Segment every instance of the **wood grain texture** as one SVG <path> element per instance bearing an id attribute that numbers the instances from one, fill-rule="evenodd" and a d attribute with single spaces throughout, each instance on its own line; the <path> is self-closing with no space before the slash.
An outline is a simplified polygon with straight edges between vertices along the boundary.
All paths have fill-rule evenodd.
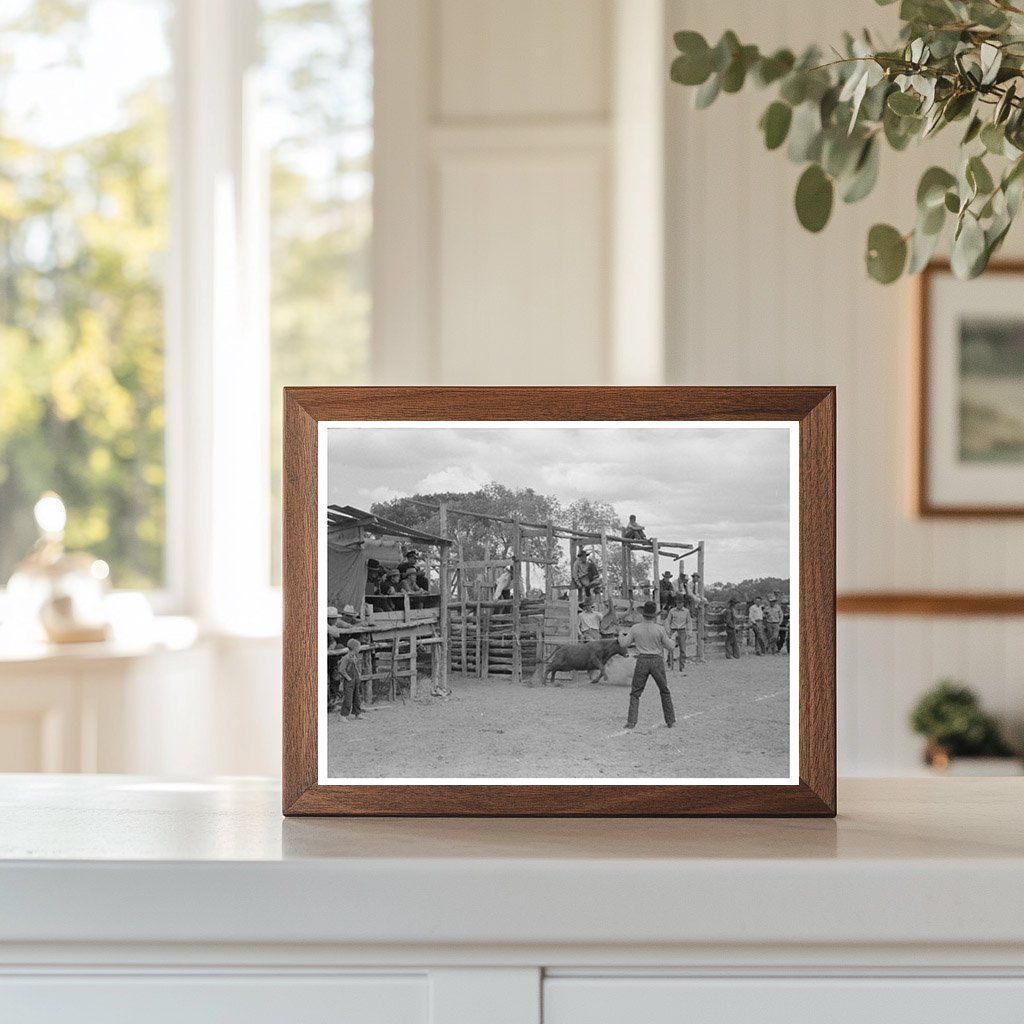
<path id="1" fill-rule="evenodd" d="M 952 617 L 995 616 L 1024 616 L 1024 593 L 889 592 L 852 592 L 837 595 L 837 612 L 842 615 L 933 616 Z"/>
<path id="2" fill-rule="evenodd" d="M 969 518 L 992 519 L 1011 518 L 1024 516 L 1024 505 L 1010 506 L 973 505 L 969 503 L 953 505 L 936 503 L 931 499 L 929 483 L 928 446 L 931 412 L 928 384 L 931 358 L 929 341 L 932 325 L 931 285 L 936 274 L 952 272 L 949 261 L 936 261 L 931 262 L 917 278 L 917 308 L 918 312 L 915 368 L 917 391 L 916 437 L 914 447 L 916 455 L 915 478 L 916 487 L 915 502 L 917 514 L 923 518 Z M 1004 260 L 989 264 L 985 271 L 986 275 L 1024 275 L 1024 261 Z"/>
<path id="3" fill-rule="evenodd" d="M 826 387 L 730 388 L 387 388 L 286 388 L 284 406 L 284 813 L 288 815 L 529 816 L 835 816 L 835 391 Z M 317 785 L 317 486 L 317 422 L 327 420 L 443 420 L 636 421 L 795 420 L 800 422 L 800 495 L 799 786 L 500 785 L 496 786 L 436 785 L 325 786 Z"/>

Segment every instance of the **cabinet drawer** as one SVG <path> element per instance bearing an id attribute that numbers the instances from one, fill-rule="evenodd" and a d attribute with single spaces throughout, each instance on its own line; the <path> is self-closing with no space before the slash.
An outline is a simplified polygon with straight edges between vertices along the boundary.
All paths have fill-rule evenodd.
<path id="1" fill-rule="evenodd" d="M 827 1024 L 955 1024 L 971 1020 L 984 1020 L 986 1024 L 1020 1024 L 1024 1017 L 1024 979 L 980 978 L 946 979 L 860 979 L 840 978 L 746 979 L 657 977 L 556 977 L 547 978 L 544 985 L 544 1024 L 678 1024 L 700 1020 L 701 1024 L 732 1024 L 746 1020 L 767 1024 L 789 1024 L 803 1020 Z"/>
<path id="2" fill-rule="evenodd" d="M 324 977 L 293 975 L 264 976 L 199 974 L 190 976 L 129 975 L 0 977 L 0 1020 L 29 1024 L 52 1024 L 63 1019 L 81 1024 L 118 1024 L 141 1021 L 151 1024 L 304 1024 L 425 1024 L 428 1020 L 428 985 L 426 976 L 335 975 Z"/>

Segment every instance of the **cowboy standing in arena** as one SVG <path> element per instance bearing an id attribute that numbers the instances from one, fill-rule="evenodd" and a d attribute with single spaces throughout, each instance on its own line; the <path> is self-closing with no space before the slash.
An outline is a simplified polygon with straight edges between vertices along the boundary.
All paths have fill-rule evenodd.
<path id="1" fill-rule="evenodd" d="M 670 635 L 675 637 L 679 653 L 679 668 L 683 675 L 686 675 L 686 650 L 691 624 L 691 616 L 684 596 L 678 596 L 675 602 L 675 606 L 669 609 L 664 624 Z"/>
<path id="2" fill-rule="evenodd" d="M 673 640 L 664 627 L 655 621 L 659 612 L 654 601 L 647 601 L 642 608 L 643 620 L 629 628 L 628 643 L 636 646 L 637 656 L 630 695 L 626 729 L 634 729 L 637 723 L 640 699 L 649 677 L 653 677 L 659 689 L 666 726 L 670 728 L 675 725 L 675 714 L 671 694 L 668 687 L 663 650 L 673 650 Z"/>

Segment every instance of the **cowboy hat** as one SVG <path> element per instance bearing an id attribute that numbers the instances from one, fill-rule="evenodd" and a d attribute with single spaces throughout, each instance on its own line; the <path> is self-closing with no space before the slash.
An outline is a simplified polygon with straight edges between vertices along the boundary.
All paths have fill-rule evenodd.
<path id="1" fill-rule="evenodd" d="M 338 609 L 334 606 L 328 606 L 326 610 L 326 614 L 327 618 L 335 618 L 339 616 Z"/>
<path id="2" fill-rule="evenodd" d="M 657 617 L 658 611 L 656 604 L 652 601 L 646 601 L 642 608 L 643 617 L 647 619 L 653 619 Z"/>

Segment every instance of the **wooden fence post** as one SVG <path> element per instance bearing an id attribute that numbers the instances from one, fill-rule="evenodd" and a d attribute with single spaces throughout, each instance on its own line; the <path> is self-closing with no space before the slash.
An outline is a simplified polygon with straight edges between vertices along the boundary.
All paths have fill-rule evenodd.
<path id="1" fill-rule="evenodd" d="M 705 649 L 704 636 L 706 617 L 704 598 L 704 541 L 699 541 L 698 546 L 697 563 L 698 583 L 694 589 L 694 593 L 697 603 L 696 657 L 699 662 L 705 660 Z"/>
<path id="2" fill-rule="evenodd" d="M 448 690 L 450 625 L 449 618 L 449 601 L 451 587 L 449 557 L 449 544 L 442 544 L 440 555 L 440 588 L 439 619 L 441 643 L 440 648 L 441 667 L 440 674 L 440 689 Z M 447 505 L 441 502 L 439 510 L 439 527 L 440 535 L 444 540 L 448 540 L 447 529 Z M 463 621 L 465 617 L 465 605 L 463 601 Z M 460 590 L 462 583 L 460 570 Z"/>
<path id="3" fill-rule="evenodd" d="M 522 684 L 521 621 L 520 623 L 522 582 L 521 577 L 522 567 L 522 530 L 518 517 L 515 517 L 513 528 L 513 561 L 512 596 L 512 683 L 517 684 Z"/>

